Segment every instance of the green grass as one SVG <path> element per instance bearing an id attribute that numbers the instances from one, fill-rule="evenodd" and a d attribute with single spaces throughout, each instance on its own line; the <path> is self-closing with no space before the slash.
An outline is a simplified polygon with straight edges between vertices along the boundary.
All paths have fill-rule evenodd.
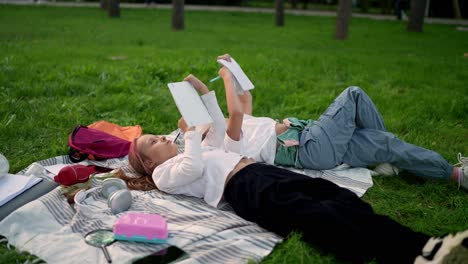
<path id="1" fill-rule="evenodd" d="M 468 57 L 468 34 L 448 25 L 425 25 L 423 34 L 406 33 L 406 24 L 398 21 L 379 21 L 352 18 L 348 41 L 333 40 L 335 18 L 286 16 L 286 27 L 274 27 L 274 18 L 271 14 L 196 12 L 186 12 L 186 30 L 179 32 L 170 31 L 170 10 L 146 9 L 123 9 L 121 19 L 109 19 L 105 12 L 91 8 L 32 7 L 0 5 L 0 150 L 10 161 L 13 174 L 35 161 L 66 154 L 68 135 L 77 124 L 87 124 L 103 119 L 123 125 L 141 125 L 146 133 L 164 133 L 175 129 L 179 115 L 166 86 L 168 82 L 181 80 L 191 72 L 206 82 L 217 74 L 216 56 L 228 52 L 241 64 L 256 86 L 254 92 L 254 114 L 258 116 L 316 118 L 343 89 L 351 85 L 360 86 L 373 98 L 386 121 L 388 129 L 404 140 L 436 151 L 455 164 L 458 151 L 468 155 Z M 374 206 L 376 212 L 388 215 L 399 222 L 416 230 L 436 235 L 468 229 L 468 193 L 458 189 L 456 184 L 419 178 L 413 175 L 404 174 L 398 177 L 374 177 L 374 185 L 363 198 Z M 335 263 L 334 257 L 324 255 L 300 241 L 296 233 L 265 259 L 264 263 Z M 0 263 L 25 262 L 28 255 L 7 249 L 4 243 L 0 248 Z M 226 109 L 221 81 L 210 86 L 217 92 L 222 109 Z"/>

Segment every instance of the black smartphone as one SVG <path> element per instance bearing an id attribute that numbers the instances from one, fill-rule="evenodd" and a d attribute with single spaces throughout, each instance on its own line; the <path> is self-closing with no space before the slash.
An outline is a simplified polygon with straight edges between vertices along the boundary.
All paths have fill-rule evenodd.
<path id="1" fill-rule="evenodd" d="M 187 254 L 181 249 L 175 246 L 171 246 L 167 248 L 157 252 L 138 260 L 132 263 L 139 264 L 144 264 L 148 263 L 155 264 L 165 264 L 173 262 L 177 260 L 178 261 L 188 257 L 188 254 Z"/>

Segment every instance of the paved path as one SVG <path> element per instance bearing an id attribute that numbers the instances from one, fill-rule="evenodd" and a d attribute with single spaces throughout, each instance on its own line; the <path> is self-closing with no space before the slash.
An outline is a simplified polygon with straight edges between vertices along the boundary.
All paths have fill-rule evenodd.
<path id="1" fill-rule="evenodd" d="M 223 11 L 258 13 L 273 13 L 275 12 L 274 8 L 265 8 L 243 7 L 221 6 L 191 5 L 184 5 L 185 10 Z M 39 3 L 35 3 L 31 0 L 0 0 L 0 4 L 32 5 L 66 6 L 71 7 L 77 6 L 84 7 L 99 7 L 99 2 L 65 2 L 43 1 Z M 323 16 L 332 17 L 336 16 L 336 12 L 331 11 L 301 10 L 285 9 L 285 13 L 290 15 L 307 16 Z M 434 18 L 426 17 L 423 22 L 430 24 L 441 24 L 464 25 L 468 25 L 468 19 L 457 20 L 457 19 Z M 137 3 L 122 3 L 119 5 L 123 8 L 148 8 L 169 9 L 173 8 L 171 4 L 153 4 L 149 6 Z M 396 20 L 395 16 L 391 15 L 366 14 L 360 13 L 353 13 L 352 16 L 355 17 L 365 18 L 377 20 Z"/>

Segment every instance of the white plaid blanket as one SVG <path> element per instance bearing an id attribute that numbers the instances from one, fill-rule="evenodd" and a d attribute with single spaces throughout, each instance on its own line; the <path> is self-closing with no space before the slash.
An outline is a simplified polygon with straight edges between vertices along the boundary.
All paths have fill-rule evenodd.
<path id="1" fill-rule="evenodd" d="M 169 237 L 166 244 L 158 244 L 118 241 L 107 247 L 114 263 L 129 263 L 167 247 L 171 244 L 183 249 L 190 256 L 177 263 L 245 263 L 251 260 L 258 262 L 270 253 L 274 247 L 283 238 L 237 216 L 227 204 L 218 209 L 212 208 L 201 199 L 179 195 L 169 195 L 155 190 L 146 192 L 138 191 L 131 191 L 133 199 L 130 211 L 140 211 L 162 215 L 168 222 Z M 100 229 L 112 229 L 113 224 L 122 213 L 113 215 L 107 205 L 107 200 L 100 193 L 101 181 L 93 176 L 92 187 L 88 194 L 86 204 L 82 206 L 71 206 L 57 188 L 36 200 L 29 203 L 13 212 L 0 223 L 0 234 L 6 237 L 10 243 L 20 250 L 28 251 L 49 263 L 107 263 L 104 255 L 100 248 L 90 246 L 84 242 L 84 235 L 93 230 Z M 339 168 L 325 172 L 306 170 L 301 172 L 314 177 L 323 177 L 351 190 L 362 196 L 367 189 L 372 186 L 371 171 L 357 168 Z M 122 168 L 130 174 L 126 158 L 91 162 L 102 167 L 115 168 Z M 38 162 L 45 166 L 71 163 L 67 156 L 60 156 Z M 50 173 L 49 180 L 54 176 Z"/>

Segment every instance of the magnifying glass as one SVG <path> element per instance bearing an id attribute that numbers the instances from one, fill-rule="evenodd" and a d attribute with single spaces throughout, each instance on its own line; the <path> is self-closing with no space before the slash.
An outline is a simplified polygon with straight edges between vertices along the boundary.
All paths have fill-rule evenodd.
<path id="1" fill-rule="evenodd" d="M 90 245 L 92 246 L 101 248 L 104 253 L 105 256 L 108 263 L 112 263 L 112 261 L 109 253 L 106 248 L 107 246 L 111 244 L 115 241 L 114 234 L 112 230 L 104 229 L 100 229 L 92 231 L 85 235 L 85 242 Z"/>

